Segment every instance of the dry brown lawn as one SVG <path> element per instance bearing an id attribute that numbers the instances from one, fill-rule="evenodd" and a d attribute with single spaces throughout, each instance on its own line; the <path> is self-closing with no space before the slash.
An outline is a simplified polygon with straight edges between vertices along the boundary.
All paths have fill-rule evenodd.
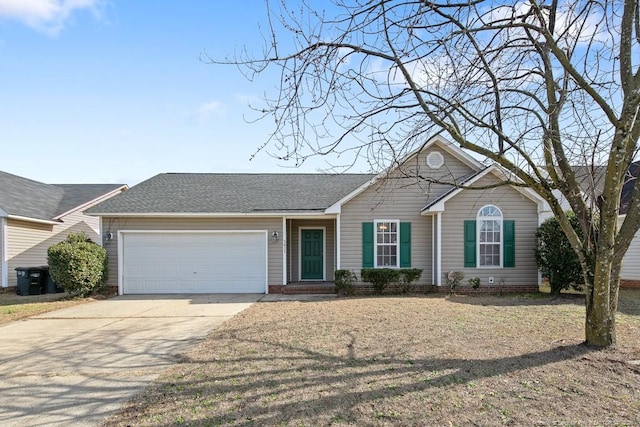
<path id="1" fill-rule="evenodd" d="M 32 316 L 67 307 L 79 304 L 91 300 L 89 299 L 70 299 L 65 293 L 35 295 L 19 296 L 12 292 L 0 292 L 0 324 L 6 323 L 27 318 Z"/>
<path id="2" fill-rule="evenodd" d="M 500 297 L 488 296 L 355 297 L 308 302 L 258 302 L 214 332 L 157 381 L 106 423 L 111 426 L 140 425 L 278 425 L 289 426 L 342 425 L 527 426 L 640 426 L 640 291 L 622 291 L 618 327 L 618 348 L 598 351 L 583 346 L 583 301 L 575 297 L 551 301 L 547 298 L 515 296 Z"/>

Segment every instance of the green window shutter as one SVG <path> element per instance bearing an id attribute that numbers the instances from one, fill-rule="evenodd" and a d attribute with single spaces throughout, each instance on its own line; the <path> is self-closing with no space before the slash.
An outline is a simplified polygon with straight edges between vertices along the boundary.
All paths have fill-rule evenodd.
<path id="1" fill-rule="evenodd" d="M 400 268 L 407 268 L 411 267 L 411 222 L 400 222 Z"/>
<path id="2" fill-rule="evenodd" d="M 476 268 L 476 220 L 464 220 L 464 267 Z"/>
<path id="3" fill-rule="evenodd" d="M 515 220 L 503 220 L 503 243 L 504 247 L 503 252 L 503 267 L 515 267 Z"/>
<path id="4" fill-rule="evenodd" d="M 374 226 L 372 222 L 362 222 L 362 268 L 374 268 Z"/>

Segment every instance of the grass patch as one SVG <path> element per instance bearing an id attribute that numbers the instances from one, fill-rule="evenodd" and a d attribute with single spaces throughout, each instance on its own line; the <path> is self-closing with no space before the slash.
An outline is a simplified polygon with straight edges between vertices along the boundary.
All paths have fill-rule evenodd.
<path id="1" fill-rule="evenodd" d="M 6 323 L 31 317 L 32 316 L 67 307 L 94 300 L 90 298 L 80 299 L 70 299 L 65 293 L 19 296 L 12 292 L 0 292 L 0 324 Z"/>
<path id="2" fill-rule="evenodd" d="M 182 362 L 167 370 L 158 381 L 106 422 L 108 426 L 145 425 L 355 425 L 412 425 L 543 426 L 640 425 L 640 291 L 621 291 L 617 349 L 597 351 L 583 346 L 584 306 L 579 298 L 560 299 L 484 296 L 343 298 L 329 301 L 257 303 L 222 326 L 182 358 Z"/>

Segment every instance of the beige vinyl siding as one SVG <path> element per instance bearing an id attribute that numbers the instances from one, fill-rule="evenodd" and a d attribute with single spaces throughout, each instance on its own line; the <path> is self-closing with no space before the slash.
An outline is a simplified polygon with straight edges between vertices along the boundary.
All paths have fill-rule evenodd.
<path id="1" fill-rule="evenodd" d="M 104 217 L 102 221 L 103 233 L 112 232 L 114 238 L 103 245 L 107 251 L 109 259 L 109 276 L 107 284 L 111 286 L 118 286 L 118 273 L 117 234 L 118 230 L 152 230 L 156 231 L 171 230 L 268 230 L 268 284 L 281 285 L 283 276 L 282 263 L 283 243 L 281 238 L 275 243 L 270 237 L 272 232 L 276 230 L 281 237 L 283 234 L 281 217 L 206 218 L 177 218 L 125 217 L 112 218 Z"/>
<path id="2" fill-rule="evenodd" d="M 289 268 L 288 281 L 295 282 L 300 279 L 299 272 L 300 246 L 299 247 L 300 228 L 325 228 L 325 246 L 326 250 L 325 257 L 325 276 L 327 281 L 333 281 L 334 277 L 336 252 L 335 254 L 335 220 L 301 220 L 297 219 L 290 221 L 289 229 L 290 233 L 289 239 L 289 247 L 290 255 L 288 259 L 290 263 Z"/>
<path id="3" fill-rule="evenodd" d="M 410 159 L 401 167 L 342 206 L 340 223 L 341 227 L 341 268 L 355 271 L 359 278 L 362 265 L 362 223 L 382 219 L 411 222 L 411 240 L 412 268 L 419 268 L 423 270 L 419 284 L 432 284 L 432 219 L 421 215 L 421 211 L 429 199 L 436 198 L 452 187 L 440 184 L 432 184 L 416 178 L 417 175 L 428 176 L 436 180 L 451 181 L 451 176 L 460 177 L 470 175 L 472 169 L 436 145 Z M 438 169 L 431 169 L 426 166 L 426 156 L 434 150 L 439 151 L 444 157 L 444 165 Z"/>
<path id="4" fill-rule="evenodd" d="M 90 239 L 97 243 L 99 242 L 99 219 L 95 217 L 89 217 L 77 211 L 61 218 L 61 223 L 53 225 L 10 219 L 7 220 L 7 238 L 8 272 L 9 286 L 17 286 L 17 281 L 15 271 L 15 267 L 35 267 L 47 264 L 47 249 L 52 245 L 63 241 L 69 233 L 84 231 Z"/>
<path id="5" fill-rule="evenodd" d="M 482 286 L 488 285 L 488 277 L 494 277 L 494 285 L 499 285 L 503 280 L 505 285 L 537 285 L 538 272 L 534 257 L 535 239 L 535 234 L 538 224 L 537 205 L 528 198 L 515 189 L 509 186 L 501 186 L 492 189 L 482 190 L 467 190 L 463 191 L 445 203 L 445 211 L 442 215 L 442 231 L 443 241 L 442 264 L 442 284 L 445 285 L 445 275 L 450 271 L 463 271 L 465 275 L 464 284 L 469 277 L 475 276 L 480 277 Z M 492 204 L 498 207 L 502 212 L 504 220 L 515 220 L 515 268 L 464 268 L 464 220 L 475 220 L 479 209 L 488 204 Z M 488 176 L 473 185 L 478 187 L 499 182 L 497 178 Z"/>

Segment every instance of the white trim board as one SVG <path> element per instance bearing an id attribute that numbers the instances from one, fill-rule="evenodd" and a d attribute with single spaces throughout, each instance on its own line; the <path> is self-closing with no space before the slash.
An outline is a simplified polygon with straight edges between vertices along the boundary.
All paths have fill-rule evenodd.
<path id="1" fill-rule="evenodd" d="M 8 253 L 7 249 L 8 241 L 8 232 L 7 219 L 3 217 L 0 217 L 0 234 L 1 238 L 0 243 L 0 261 L 2 268 L 2 274 L 0 278 L 0 285 L 4 288 L 8 287 Z"/>

